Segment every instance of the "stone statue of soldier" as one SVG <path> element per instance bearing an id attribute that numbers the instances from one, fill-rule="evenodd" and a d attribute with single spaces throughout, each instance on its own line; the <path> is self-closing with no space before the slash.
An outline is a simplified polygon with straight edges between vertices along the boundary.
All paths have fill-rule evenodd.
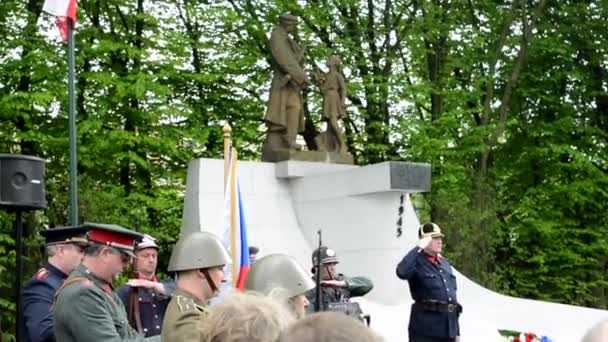
<path id="1" fill-rule="evenodd" d="M 304 118 L 302 89 L 310 85 L 310 81 L 304 69 L 304 49 L 298 45 L 294 38 L 297 29 L 298 17 L 288 14 L 280 15 L 280 21 L 278 26 L 271 34 L 269 42 L 270 58 L 273 75 L 265 119 L 268 130 L 261 160 L 272 161 L 272 151 L 284 149 L 293 150 L 299 150 L 300 146 L 296 142 L 297 134 L 304 131 Z"/>

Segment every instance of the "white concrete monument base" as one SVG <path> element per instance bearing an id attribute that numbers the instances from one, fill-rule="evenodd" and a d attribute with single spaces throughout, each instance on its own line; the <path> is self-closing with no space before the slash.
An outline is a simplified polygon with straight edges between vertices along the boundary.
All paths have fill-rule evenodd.
<path id="1" fill-rule="evenodd" d="M 249 244 L 261 247 L 260 256 L 275 253 L 294 255 L 306 268 L 311 267 L 311 253 L 317 245 L 317 231 L 322 228 L 324 244 L 335 250 L 340 260 L 338 271 L 347 275 L 366 275 L 374 282 L 374 290 L 365 297 L 358 300 L 365 311 L 371 314 L 371 327 L 385 336 L 388 342 L 407 342 L 407 329 L 411 300 L 407 283 L 395 277 L 395 266 L 416 243 L 419 223 L 408 196 L 404 205 L 403 236 L 396 238 L 396 225 L 400 194 L 430 190 L 430 166 L 425 164 L 390 162 L 360 167 L 348 165 L 288 161 L 275 163 L 239 161 L 238 173 L 248 227 Z M 465 309 L 461 317 L 461 342 L 479 342 L 502 341 L 497 329 L 526 331 L 549 336 L 553 342 L 578 342 L 590 326 L 608 316 L 607 311 L 509 297 L 484 289 L 457 272 L 458 296 Z M 189 165 L 182 226 L 182 234 L 203 230 L 223 236 L 223 160 L 196 159 Z"/>

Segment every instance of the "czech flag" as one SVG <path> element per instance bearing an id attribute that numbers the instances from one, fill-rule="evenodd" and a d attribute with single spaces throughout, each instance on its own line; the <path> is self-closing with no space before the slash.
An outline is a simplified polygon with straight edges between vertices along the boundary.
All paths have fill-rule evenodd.
<path id="1" fill-rule="evenodd" d="M 224 197 L 224 242 L 232 258 L 232 264 L 227 273 L 227 277 L 231 282 L 232 288 L 243 289 L 245 284 L 245 280 L 250 267 L 249 248 L 247 236 L 247 229 L 246 220 L 240 188 L 237 175 L 237 151 L 231 147 L 228 169 L 228 174 Z"/>
<path id="2" fill-rule="evenodd" d="M 56 24 L 60 31 L 63 41 L 67 43 L 68 37 L 68 19 L 72 19 L 73 27 L 75 27 L 76 23 L 77 4 L 77 0 L 45 0 L 43 7 L 43 11 L 48 13 L 56 17 Z"/>

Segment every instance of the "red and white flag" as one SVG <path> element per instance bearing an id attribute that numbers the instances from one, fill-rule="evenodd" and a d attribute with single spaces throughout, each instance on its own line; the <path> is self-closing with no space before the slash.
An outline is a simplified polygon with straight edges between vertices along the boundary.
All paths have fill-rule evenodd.
<path id="1" fill-rule="evenodd" d="M 67 42 L 68 36 L 68 19 L 72 20 L 74 27 L 76 23 L 77 0 L 45 0 L 43 7 L 43 11 L 48 13 L 56 17 L 56 23 L 59 29 L 64 42 Z"/>

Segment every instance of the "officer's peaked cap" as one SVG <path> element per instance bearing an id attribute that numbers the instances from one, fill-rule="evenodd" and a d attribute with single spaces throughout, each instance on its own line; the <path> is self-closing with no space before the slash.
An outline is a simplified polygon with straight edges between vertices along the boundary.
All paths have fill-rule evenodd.
<path id="1" fill-rule="evenodd" d="M 86 245 L 88 241 L 86 237 L 87 229 L 81 226 L 71 226 L 69 227 L 59 227 L 40 231 L 40 233 L 45 239 L 45 243 L 48 245 L 62 244 L 71 243 L 81 245 Z"/>
<path id="2" fill-rule="evenodd" d="M 106 224 L 85 222 L 82 226 L 87 229 L 87 237 L 89 242 L 98 244 L 111 246 L 128 255 L 134 257 L 134 253 L 135 243 L 142 238 L 141 234 L 136 232 L 114 224 Z"/>

